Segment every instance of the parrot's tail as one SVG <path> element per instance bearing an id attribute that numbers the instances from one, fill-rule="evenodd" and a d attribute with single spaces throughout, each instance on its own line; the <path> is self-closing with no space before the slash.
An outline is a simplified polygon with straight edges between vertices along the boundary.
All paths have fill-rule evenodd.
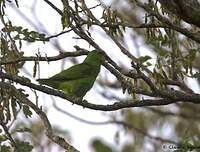
<path id="1" fill-rule="evenodd" d="M 41 84 L 47 84 L 48 82 L 47 83 L 48 79 L 38 79 L 35 81 L 37 81 Z"/>
<path id="2" fill-rule="evenodd" d="M 46 85 L 54 88 L 58 88 L 59 87 L 59 83 L 55 82 L 57 81 L 53 81 L 50 79 L 39 79 L 35 80 L 37 81 L 42 85 Z"/>

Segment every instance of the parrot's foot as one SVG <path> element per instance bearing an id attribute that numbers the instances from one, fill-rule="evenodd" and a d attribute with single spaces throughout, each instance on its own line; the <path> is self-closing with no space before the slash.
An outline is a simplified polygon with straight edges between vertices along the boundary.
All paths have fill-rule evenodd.
<path id="1" fill-rule="evenodd" d="M 73 95 L 68 95 L 68 98 L 69 96 L 72 102 L 72 104 L 74 104 L 81 103 L 83 99 L 82 97 L 72 96 Z"/>

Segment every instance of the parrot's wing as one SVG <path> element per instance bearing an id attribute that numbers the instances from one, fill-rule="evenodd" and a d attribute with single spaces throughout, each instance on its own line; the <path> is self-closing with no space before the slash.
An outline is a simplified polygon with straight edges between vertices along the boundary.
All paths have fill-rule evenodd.
<path id="1" fill-rule="evenodd" d="M 57 74 L 50 78 L 49 79 L 49 80 L 60 81 L 65 81 L 76 80 L 82 78 L 89 77 L 87 76 L 92 76 L 93 74 L 93 67 L 92 67 L 86 63 L 80 63 L 82 64 L 78 64 L 71 67 L 70 68 L 63 71 Z"/>

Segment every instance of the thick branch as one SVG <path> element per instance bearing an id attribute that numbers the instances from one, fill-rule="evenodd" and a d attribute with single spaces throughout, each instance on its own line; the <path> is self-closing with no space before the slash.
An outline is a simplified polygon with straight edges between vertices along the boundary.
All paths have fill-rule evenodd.
<path id="1" fill-rule="evenodd" d="M 195 25 L 199 27 L 200 27 L 200 5 L 198 1 L 196 0 L 159 0 L 159 1 L 161 4 L 163 6 L 172 13 L 176 15 L 182 19 L 187 22 Z"/>
<path id="2" fill-rule="evenodd" d="M 138 100 L 123 102 L 117 102 L 113 104 L 107 105 L 98 105 L 90 103 L 89 102 L 85 100 L 81 101 L 82 100 L 75 98 L 77 97 L 71 97 L 64 94 L 63 92 L 49 88 L 31 83 L 31 82 L 19 77 L 13 77 L 9 75 L 2 72 L 0 72 L 0 78 L 8 79 L 25 86 L 41 91 L 45 93 L 60 97 L 61 98 L 65 99 L 74 104 L 78 105 L 91 109 L 95 110 L 108 111 L 113 111 L 125 108 L 135 107 L 154 106 L 168 105 L 169 104 L 178 102 L 182 101 L 183 102 L 190 102 L 198 104 L 200 103 L 200 95 L 198 94 L 189 94 L 183 93 L 179 91 L 175 91 L 173 90 L 169 91 L 165 90 L 158 92 L 164 97 L 166 98 L 162 99 L 146 99 Z"/>

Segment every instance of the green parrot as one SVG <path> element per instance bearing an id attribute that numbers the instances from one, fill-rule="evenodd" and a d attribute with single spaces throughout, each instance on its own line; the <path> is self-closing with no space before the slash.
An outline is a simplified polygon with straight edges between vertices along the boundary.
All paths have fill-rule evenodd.
<path id="1" fill-rule="evenodd" d="M 72 96 L 78 97 L 82 99 L 85 95 L 92 87 L 95 81 L 97 76 L 100 71 L 101 63 L 101 55 L 95 50 L 89 53 L 83 62 L 83 63 L 75 65 L 47 79 L 37 79 L 37 81 L 41 84 L 43 84 L 59 90 L 61 90 L 66 94 Z"/>

